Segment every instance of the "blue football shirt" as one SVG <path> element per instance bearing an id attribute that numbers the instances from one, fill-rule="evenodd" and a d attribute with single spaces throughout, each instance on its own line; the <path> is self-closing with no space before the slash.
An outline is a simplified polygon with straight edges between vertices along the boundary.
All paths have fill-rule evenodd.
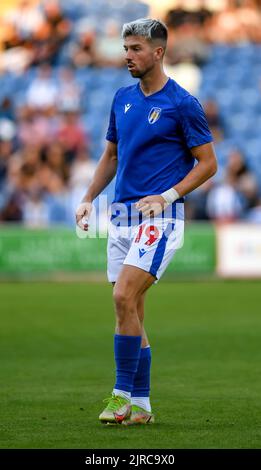
<path id="1" fill-rule="evenodd" d="M 141 198 L 150 195 L 157 195 L 169 189 L 182 180 L 193 167 L 195 161 L 189 149 L 213 141 L 206 119 L 205 114 L 198 100 L 173 80 L 169 78 L 164 88 L 146 97 L 142 91 L 139 83 L 132 86 L 121 88 L 116 92 L 112 105 L 109 124 L 106 139 L 117 144 L 118 156 L 118 163 L 115 190 L 115 203 L 124 203 L 128 205 L 137 201 Z"/>

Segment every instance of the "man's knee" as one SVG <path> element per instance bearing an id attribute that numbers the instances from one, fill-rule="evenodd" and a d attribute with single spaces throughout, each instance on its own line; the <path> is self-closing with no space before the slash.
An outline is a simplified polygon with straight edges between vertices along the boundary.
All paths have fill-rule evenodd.
<path id="1" fill-rule="evenodd" d="M 134 321 L 135 323 L 137 314 L 135 302 L 128 293 L 127 291 L 118 289 L 115 287 L 113 295 L 115 305 L 115 309 L 118 327 L 120 328 L 127 324 L 130 325 Z"/>
<path id="2" fill-rule="evenodd" d="M 133 300 L 130 295 L 127 289 L 125 289 L 121 288 L 116 285 L 114 288 L 113 293 L 113 298 L 115 305 L 117 309 L 124 309 L 130 307 L 131 304 L 133 304 Z"/>
<path id="3" fill-rule="evenodd" d="M 137 302 L 135 297 L 132 293 L 131 287 L 127 285 L 125 286 L 116 283 L 113 292 L 113 296 L 116 312 L 118 319 L 126 320 L 128 317 L 129 321 L 133 315 L 137 315 Z"/>

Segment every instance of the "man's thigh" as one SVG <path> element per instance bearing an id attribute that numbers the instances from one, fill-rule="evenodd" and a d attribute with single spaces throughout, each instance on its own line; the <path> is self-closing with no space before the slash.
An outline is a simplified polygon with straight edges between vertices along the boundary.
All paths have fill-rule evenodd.
<path id="1" fill-rule="evenodd" d="M 155 281 L 155 277 L 148 272 L 135 266 L 123 265 L 122 269 L 114 286 L 114 290 L 119 292 L 129 298 L 135 299 L 139 299 Z"/>

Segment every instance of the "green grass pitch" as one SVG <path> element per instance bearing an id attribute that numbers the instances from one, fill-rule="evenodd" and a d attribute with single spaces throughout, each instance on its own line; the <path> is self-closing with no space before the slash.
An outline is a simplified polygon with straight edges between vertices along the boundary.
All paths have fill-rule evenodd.
<path id="1" fill-rule="evenodd" d="M 110 448 L 261 448 L 261 309 L 261 295 L 260 282 L 248 282 L 163 282 L 152 288 L 147 299 L 147 328 L 153 352 L 152 383 L 152 403 L 156 418 L 155 426 L 125 428 L 119 425 L 114 427 L 101 425 L 96 418 L 103 407 L 102 399 L 110 394 L 114 380 L 113 344 L 114 316 L 111 299 L 111 288 L 108 284 L 82 283 L 61 283 L 1 284 L 0 343 L 1 378 L 0 399 L 0 448 L 78 448 L 85 449 Z"/>

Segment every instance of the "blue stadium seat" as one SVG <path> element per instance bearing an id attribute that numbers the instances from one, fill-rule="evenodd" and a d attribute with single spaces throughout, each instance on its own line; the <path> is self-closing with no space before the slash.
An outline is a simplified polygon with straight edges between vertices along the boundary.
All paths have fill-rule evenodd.
<path id="1" fill-rule="evenodd" d="M 228 131 L 229 135 L 234 136 L 238 134 L 244 135 L 247 138 L 251 137 L 255 137 L 258 131 L 256 128 L 255 124 L 255 120 L 252 115 L 251 113 L 241 112 L 236 114 L 233 114 L 228 117 L 225 121 L 226 130 Z"/>
<path id="2" fill-rule="evenodd" d="M 261 138 L 259 135 L 259 137 L 252 139 L 248 139 L 248 141 L 246 143 L 245 151 L 248 156 L 250 160 L 254 161 L 255 160 L 259 165 L 261 170 Z"/>

